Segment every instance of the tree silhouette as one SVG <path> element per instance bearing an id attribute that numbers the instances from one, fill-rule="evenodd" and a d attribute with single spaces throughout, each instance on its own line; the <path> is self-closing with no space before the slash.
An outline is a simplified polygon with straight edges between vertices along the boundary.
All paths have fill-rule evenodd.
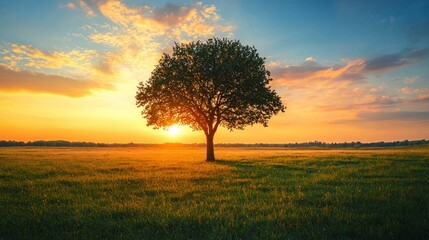
<path id="1" fill-rule="evenodd" d="M 205 132 L 207 147 L 207 161 L 215 161 L 213 143 L 214 135 L 220 125 L 230 130 L 237 129 L 244 129 L 245 125 L 262 124 L 266 126 L 271 116 L 276 114 L 280 111 L 284 112 L 285 108 L 276 92 L 267 85 L 271 82 L 270 73 L 265 67 L 265 58 L 261 58 L 254 47 L 244 46 L 237 40 L 233 40 L 214 38 L 204 42 L 198 41 L 185 44 L 175 44 L 172 55 L 164 53 L 148 81 L 139 83 L 136 98 L 137 107 L 143 107 L 142 114 L 147 120 L 147 125 L 156 128 L 166 128 L 173 124 L 188 125 L 194 130 L 201 130 Z"/>

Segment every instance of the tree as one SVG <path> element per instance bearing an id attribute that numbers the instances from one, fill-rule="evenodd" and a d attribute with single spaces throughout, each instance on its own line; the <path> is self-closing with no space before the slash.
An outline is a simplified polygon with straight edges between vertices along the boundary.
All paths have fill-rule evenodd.
<path id="1" fill-rule="evenodd" d="M 143 108 L 142 113 L 143 117 L 147 119 L 147 125 L 156 128 L 166 128 L 173 124 L 188 125 L 194 130 L 201 130 L 205 133 L 207 146 L 207 161 L 215 161 L 213 141 L 215 133 L 220 125 L 230 130 L 237 129 L 243 129 L 247 125 L 260 124 L 267 125 L 269 119 L 280 111 L 284 112 L 285 108 L 276 92 L 267 85 L 271 82 L 270 73 L 265 67 L 265 58 L 261 58 L 254 47 L 244 46 L 237 40 L 233 40 L 214 38 L 204 42 L 198 41 L 185 44 L 175 44 L 172 55 L 164 53 L 158 64 L 153 71 L 148 81 L 139 83 L 136 98 L 136 105 Z"/>

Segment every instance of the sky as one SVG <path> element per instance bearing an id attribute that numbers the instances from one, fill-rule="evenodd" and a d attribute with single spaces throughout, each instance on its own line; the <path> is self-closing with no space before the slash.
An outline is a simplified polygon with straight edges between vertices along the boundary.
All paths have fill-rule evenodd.
<path id="1" fill-rule="evenodd" d="M 138 83 L 147 80 L 163 53 L 171 53 L 174 42 L 204 41 L 215 36 L 240 40 L 243 44 L 255 46 L 261 56 L 266 57 L 266 67 L 272 75 L 271 87 L 277 91 L 287 108 L 285 112 L 272 117 L 267 128 L 256 126 L 231 132 L 220 128 L 215 136 L 215 143 L 281 143 L 315 141 L 335 142 L 356 141 L 366 142 L 425 139 L 429 139 L 429 1 L 328 0 L 322 1 L 269 1 L 220 0 L 204 1 L 122 0 L 15 0 L 0 2 L 0 139 L 28 141 L 41 140 L 67 140 L 72 141 L 158 143 L 172 142 L 195 143 L 205 142 L 204 134 L 182 126 L 172 131 L 155 130 L 147 126 L 134 102 Z"/>

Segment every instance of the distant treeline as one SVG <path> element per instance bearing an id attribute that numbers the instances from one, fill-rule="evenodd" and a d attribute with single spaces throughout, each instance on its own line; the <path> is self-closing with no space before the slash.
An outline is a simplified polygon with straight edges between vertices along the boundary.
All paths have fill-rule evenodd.
<path id="1" fill-rule="evenodd" d="M 259 143 L 255 144 L 216 144 L 217 146 L 228 147 L 278 147 L 301 148 L 348 148 L 383 147 L 409 146 L 425 145 L 429 144 L 429 140 L 421 139 L 423 140 L 416 140 L 408 141 L 410 140 L 387 142 L 382 141 L 380 142 L 373 142 L 369 143 L 355 142 L 331 143 L 323 142 L 319 141 L 296 143 L 274 144 Z"/>
<path id="2" fill-rule="evenodd" d="M 349 148 L 382 147 L 411 146 L 413 146 L 429 144 L 429 140 L 422 139 L 424 140 L 416 140 L 408 141 L 410 140 L 387 142 L 375 142 L 367 143 L 355 142 L 333 143 L 329 143 L 318 141 L 298 143 L 273 144 L 261 143 L 252 144 L 234 143 L 220 143 L 215 145 L 219 147 L 277 147 L 300 148 Z M 38 141 L 30 141 L 26 142 L 22 141 L 10 141 L 0 140 L 0 147 L 30 146 L 62 147 L 139 147 L 162 146 L 206 146 L 202 143 L 186 144 L 175 143 L 155 144 L 125 143 L 105 143 L 83 142 L 74 142 L 61 140 L 47 141 L 40 140 Z"/>

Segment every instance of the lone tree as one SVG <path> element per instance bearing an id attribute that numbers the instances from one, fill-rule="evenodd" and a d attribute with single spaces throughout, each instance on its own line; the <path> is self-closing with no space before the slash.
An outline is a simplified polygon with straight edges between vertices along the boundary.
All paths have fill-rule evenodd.
<path id="1" fill-rule="evenodd" d="M 265 67 L 265 58 L 261 58 L 254 47 L 244 46 L 237 40 L 233 40 L 214 38 L 204 42 L 198 41 L 185 44 L 175 44 L 172 55 L 164 53 L 148 81 L 139 83 L 136 98 L 137 107 L 143 107 L 142 114 L 147 120 L 147 125 L 156 128 L 166 128 L 174 124 L 188 125 L 194 130 L 201 130 L 205 132 L 207 147 L 207 161 L 215 161 L 213 141 L 218 127 L 222 126 L 230 130 L 237 129 L 244 129 L 245 125 L 262 124 L 266 126 L 271 116 L 276 114 L 280 111 L 284 112 L 285 108 L 276 92 L 267 85 L 271 82 L 270 73 Z"/>

